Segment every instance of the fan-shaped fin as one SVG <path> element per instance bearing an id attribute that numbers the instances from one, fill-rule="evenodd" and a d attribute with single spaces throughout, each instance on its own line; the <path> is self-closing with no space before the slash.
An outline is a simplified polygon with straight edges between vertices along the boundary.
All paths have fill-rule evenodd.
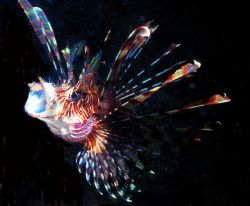
<path id="1" fill-rule="evenodd" d="M 65 79 L 65 74 L 61 64 L 60 54 L 59 53 L 56 39 L 52 28 L 51 25 L 42 9 L 38 7 L 33 7 L 28 0 L 18 0 L 19 3 L 25 12 L 38 38 L 45 49 L 47 53 L 49 58 L 53 64 L 54 67 L 56 71 L 58 71 L 60 76 L 64 79 Z"/>
<path id="2" fill-rule="evenodd" d="M 120 76 L 121 69 L 126 61 L 131 58 L 137 55 L 140 50 L 152 33 L 156 28 L 154 27 L 149 27 L 149 25 L 147 26 L 143 26 L 139 27 L 136 29 L 130 34 L 128 38 L 122 46 L 117 55 L 108 74 L 106 81 L 101 94 L 101 102 L 99 112 L 99 114 L 103 115 L 107 115 L 112 109 L 114 105 L 111 103 L 115 101 L 113 93 L 114 86 L 118 79 L 119 74 Z"/>

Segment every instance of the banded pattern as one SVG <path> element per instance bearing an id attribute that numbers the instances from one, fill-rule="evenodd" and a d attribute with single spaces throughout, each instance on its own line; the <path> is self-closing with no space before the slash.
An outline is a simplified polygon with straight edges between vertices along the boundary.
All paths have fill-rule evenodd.
<path id="1" fill-rule="evenodd" d="M 157 65 L 172 52 L 180 46 L 180 44 L 173 44 L 157 58 L 150 63 L 147 67 L 136 70 L 133 67 L 133 63 L 142 52 L 157 27 L 149 22 L 135 29 L 128 37 L 120 49 L 106 77 L 101 84 L 97 85 L 96 81 L 102 59 L 102 51 L 98 52 L 95 56 L 91 58 L 90 50 L 84 41 L 80 41 L 71 48 L 68 46 L 59 53 L 56 39 L 51 25 L 42 9 L 32 6 L 28 0 L 17 0 L 28 18 L 39 40 L 47 53 L 49 59 L 58 75 L 58 82 L 47 82 L 39 76 L 39 81 L 29 84 L 30 92 L 25 105 L 25 110 L 29 115 L 46 123 L 53 134 L 69 142 L 81 144 L 82 148 L 75 159 L 79 172 L 83 174 L 89 184 L 93 185 L 101 195 L 105 193 L 115 199 L 119 197 L 131 203 L 131 192 L 138 191 L 131 176 L 131 169 L 127 166 L 127 162 L 132 163 L 137 169 L 155 174 L 152 170 L 148 171 L 138 157 L 138 151 L 148 151 L 144 146 L 132 144 L 133 140 L 116 134 L 109 126 L 122 122 L 129 121 L 131 115 L 138 119 L 147 117 L 134 115 L 133 109 L 144 102 L 162 88 L 182 79 L 190 77 L 200 68 L 201 64 L 195 60 L 191 62 L 181 61 L 167 68 L 155 70 Z M 217 94 L 208 99 L 195 102 L 179 109 L 158 113 L 149 114 L 146 116 L 159 116 L 172 115 L 176 113 L 205 106 L 229 102 L 231 98 Z M 74 64 L 78 56 L 84 55 L 83 67 L 77 79 Z M 104 40 L 106 44 L 111 37 L 111 29 Z M 111 119 L 115 116 L 119 116 L 118 120 Z M 133 68 L 134 76 L 129 76 Z M 67 67 L 63 67 L 62 59 Z"/>

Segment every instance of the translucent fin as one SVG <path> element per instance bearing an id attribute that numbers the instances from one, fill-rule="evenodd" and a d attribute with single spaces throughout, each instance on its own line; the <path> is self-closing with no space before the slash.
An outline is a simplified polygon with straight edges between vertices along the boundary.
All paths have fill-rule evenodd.
<path id="1" fill-rule="evenodd" d="M 65 79 L 65 74 L 61 64 L 60 54 L 59 53 L 56 39 L 52 28 L 43 10 L 37 7 L 33 7 L 28 0 L 18 0 L 19 5 L 20 4 L 28 18 L 38 38 L 45 49 L 51 62 L 52 62 L 55 69 L 59 74 L 60 76 L 58 77 Z"/>
<path id="2" fill-rule="evenodd" d="M 77 43 L 70 49 L 70 56 L 71 62 L 69 63 L 73 64 L 77 57 L 78 57 L 84 53 L 84 48 L 86 44 L 85 41 L 81 41 Z"/>
<path id="3" fill-rule="evenodd" d="M 96 189 L 101 195 L 105 193 L 111 197 L 115 199 L 118 197 L 120 197 L 129 202 L 131 202 L 131 192 L 135 190 L 135 186 L 132 179 L 129 174 L 129 170 L 126 165 L 126 161 L 133 161 L 132 159 L 133 155 L 129 155 L 127 150 L 122 149 L 122 150 L 112 144 L 109 138 L 111 134 L 100 126 L 93 131 L 87 138 L 84 146 L 85 150 L 77 154 L 76 161 L 77 165 L 80 172 L 85 174 L 86 179 L 89 184 L 93 185 Z"/>
<path id="4" fill-rule="evenodd" d="M 68 83 L 72 85 L 73 84 L 75 84 L 75 80 L 74 76 L 72 63 L 71 54 L 69 47 L 67 46 L 63 51 L 62 49 L 62 53 L 64 57 L 68 71 Z"/>
<path id="5" fill-rule="evenodd" d="M 136 56 L 146 41 L 150 36 L 155 29 L 155 28 L 147 26 L 143 26 L 139 27 L 132 32 L 119 51 L 114 61 L 106 79 L 104 86 L 102 90 L 101 97 L 100 111 L 98 112 L 102 115 L 106 115 L 111 111 L 113 106 L 111 102 L 112 100 L 114 103 L 114 94 L 112 94 L 114 85 L 117 81 L 121 71 L 125 63 L 128 59 Z"/>

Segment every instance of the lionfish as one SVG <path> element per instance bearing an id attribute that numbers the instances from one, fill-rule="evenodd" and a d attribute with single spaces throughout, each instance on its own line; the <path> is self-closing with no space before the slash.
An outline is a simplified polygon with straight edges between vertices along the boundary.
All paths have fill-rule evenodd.
<path id="1" fill-rule="evenodd" d="M 142 151 L 144 148 L 129 143 L 129 141 L 124 141 L 120 136 L 115 134 L 108 126 L 110 122 L 109 118 L 113 115 L 120 116 L 126 121 L 129 121 L 131 115 L 132 116 L 136 107 L 144 102 L 160 89 L 184 78 L 188 77 L 197 71 L 201 65 L 198 61 L 188 62 L 179 62 L 168 68 L 154 73 L 152 72 L 156 64 L 181 44 L 173 44 L 158 58 L 151 63 L 147 69 L 142 69 L 135 73 L 132 78 L 123 78 L 131 69 L 131 64 L 139 55 L 158 26 L 151 26 L 152 22 L 149 22 L 133 30 L 121 47 L 111 67 L 105 80 L 101 85 L 97 85 L 97 78 L 100 73 L 98 69 L 102 61 L 102 51 L 98 52 L 92 59 L 90 56 L 90 51 L 84 40 L 79 42 L 69 49 L 69 45 L 59 53 L 56 39 L 51 25 L 42 9 L 38 7 L 33 7 L 28 0 L 17 0 L 27 16 L 37 36 L 45 50 L 57 76 L 56 81 L 47 81 L 40 77 L 38 82 L 29 83 L 30 90 L 25 105 L 25 110 L 31 117 L 36 118 L 46 123 L 52 133 L 66 141 L 81 145 L 82 149 L 76 156 L 76 164 L 79 172 L 83 174 L 89 184 L 93 185 L 100 194 L 107 194 L 113 198 L 121 198 L 128 202 L 131 202 L 131 192 L 137 189 L 131 176 L 127 162 L 131 163 L 143 171 L 145 167 L 138 157 L 137 152 Z M 230 102 L 229 96 L 216 94 L 206 100 L 198 101 L 180 109 L 164 112 L 164 114 L 169 115 L 182 111 L 204 106 Z M 78 77 L 74 74 L 76 69 L 74 64 L 80 53 L 84 56 L 84 65 Z M 110 30 L 104 40 L 108 42 Z M 149 70 L 151 71 L 150 76 L 145 75 Z M 136 116 L 136 118 L 142 118 L 142 116 Z M 126 79 L 125 83 L 121 84 Z"/>

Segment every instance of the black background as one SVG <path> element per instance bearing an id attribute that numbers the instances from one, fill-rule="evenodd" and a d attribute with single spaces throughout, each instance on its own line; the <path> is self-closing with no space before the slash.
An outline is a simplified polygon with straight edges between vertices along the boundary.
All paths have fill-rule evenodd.
<path id="1" fill-rule="evenodd" d="M 107 31 L 112 28 L 112 44 L 107 61 L 112 61 L 121 44 L 129 33 L 137 26 L 146 21 L 154 19 L 156 23 L 160 25 L 152 41 L 151 50 L 145 57 L 151 59 L 158 55 L 172 42 L 182 43 L 184 53 L 190 58 L 195 57 L 203 64 L 201 72 L 198 76 L 199 80 L 193 80 L 197 86 L 195 90 L 185 94 L 187 97 L 195 92 L 209 96 L 210 92 L 226 93 L 232 98 L 232 102 L 227 105 L 219 106 L 212 114 L 208 112 L 209 122 L 221 121 L 219 129 L 206 140 L 198 143 L 191 140 L 177 151 L 178 155 L 174 172 L 169 172 L 159 181 L 155 180 L 151 188 L 150 181 L 142 193 L 135 195 L 133 205 L 249 205 L 248 197 L 250 194 L 249 133 L 249 81 L 250 67 L 248 59 L 249 53 L 248 49 L 249 37 L 247 30 L 250 26 L 247 6 L 239 2 L 220 4 L 209 1 L 186 2 L 176 1 L 155 1 L 149 0 L 139 1 L 83 0 L 65 1 L 53 0 L 42 1 L 32 0 L 33 4 L 44 9 L 54 29 L 58 42 L 62 49 L 68 41 L 72 43 L 85 38 L 93 50 L 97 51 Z M 25 16 L 15 1 L 0 1 L 0 60 L 1 94 L 0 171 L 0 205 L 57 205 L 94 205 L 123 205 L 123 202 L 114 202 L 106 198 L 101 198 L 81 179 L 71 161 L 65 161 L 65 153 L 71 150 L 71 146 L 54 137 L 44 124 L 27 116 L 22 109 L 27 98 L 28 90 L 27 83 L 36 80 L 37 75 L 46 74 L 49 70 L 49 64 Z M 178 85 L 177 89 L 185 91 L 188 84 Z"/>

